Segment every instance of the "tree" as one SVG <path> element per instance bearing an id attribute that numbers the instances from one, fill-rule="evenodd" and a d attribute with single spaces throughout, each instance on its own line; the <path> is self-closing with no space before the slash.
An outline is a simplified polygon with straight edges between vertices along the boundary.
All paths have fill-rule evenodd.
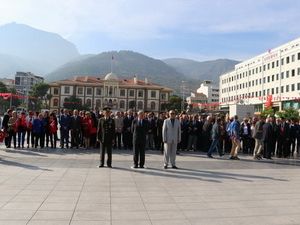
<path id="1" fill-rule="evenodd" d="M 283 110 L 285 111 L 280 111 L 275 114 L 278 116 L 286 119 L 293 120 L 298 119 L 300 118 L 299 116 L 299 112 L 296 110 L 292 108 L 288 108 L 288 109 Z"/>
<path id="2" fill-rule="evenodd" d="M 182 99 L 182 98 L 176 95 L 172 95 L 171 97 L 170 95 L 169 102 L 166 104 L 162 105 L 162 109 L 170 111 L 168 110 L 174 110 L 179 112 L 181 111 Z M 186 109 L 187 105 L 185 101 L 184 104 L 184 109 Z"/>
<path id="3" fill-rule="evenodd" d="M 34 85 L 29 93 L 29 97 L 31 97 L 30 102 L 32 107 L 37 110 L 41 108 L 42 106 L 43 101 L 46 101 L 47 99 L 47 93 L 50 87 L 49 84 L 43 83 L 38 83 Z M 46 104 L 47 106 L 47 101 Z"/>
<path id="4" fill-rule="evenodd" d="M 65 102 L 63 104 L 64 108 L 69 109 L 67 110 L 72 110 L 76 109 L 79 110 L 89 110 L 89 109 L 86 105 L 82 105 L 82 100 L 80 98 L 76 98 L 76 96 L 72 95 L 74 96 L 68 97 L 70 98 L 65 98 Z"/>

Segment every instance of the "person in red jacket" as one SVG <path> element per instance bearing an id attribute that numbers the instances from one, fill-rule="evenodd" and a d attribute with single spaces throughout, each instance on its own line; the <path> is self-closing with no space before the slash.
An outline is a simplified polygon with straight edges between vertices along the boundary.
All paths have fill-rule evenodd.
<path id="1" fill-rule="evenodd" d="M 57 118 L 55 112 L 52 112 L 50 115 L 49 124 L 49 128 L 50 140 L 51 148 L 56 148 L 57 138 L 58 140 L 57 135 L 58 125 Z"/>
<path id="2" fill-rule="evenodd" d="M 27 128 L 26 118 L 26 114 L 27 113 L 23 112 L 18 116 L 17 125 L 18 141 L 18 147 L 19 149 L 21 145 L 23 149 L 24 148 L 25 136 Z"/>

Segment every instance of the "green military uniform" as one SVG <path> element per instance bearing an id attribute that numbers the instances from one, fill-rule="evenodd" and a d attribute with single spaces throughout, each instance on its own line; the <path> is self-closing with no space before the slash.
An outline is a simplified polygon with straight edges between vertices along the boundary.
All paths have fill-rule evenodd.
<path id="1" fill-rule="evenodd" d="M 98 124 L 97 133 L 97 138 L 100 143 L 100 163 L 99 167 L 103 167 L 104 165 L 105 155 L 105 151 L 107 154 L 107 166 L 111 168 L 112 158 L 112 145 L 115 138 L 115 121 L 111 118 L 110 117 L 106 118 L 104 117 L 99 120 Z"/>

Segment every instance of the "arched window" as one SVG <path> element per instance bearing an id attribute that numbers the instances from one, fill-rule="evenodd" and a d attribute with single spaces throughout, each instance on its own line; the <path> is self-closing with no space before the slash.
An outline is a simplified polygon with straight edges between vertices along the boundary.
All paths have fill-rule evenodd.
<path id="1" fill-rule="evenodd" d="M 125 109 L 125 102 L 126 101 L 122 100 L 120 102 L 120 107 L 121 109 Z"/>
<path id="2" fill-rule="evenodd" d="M 150 105 L 151 110 L 155 110 L 156 109 L 156 105 L 155 102 L 152 101 Z"/>
<path id="3" fill-rule="evenodd" d="M 96 101 L 96 106 L 97 108 L 101 108 L 101 101 L 102 100 L 98 99 Z"/>
<path id="4" fill-rule="evenodd" d="M 86 101 L 86 105 L 89 107 L 91 107 L 91 103 L 92 105 L 91 100 L 92 99 L 87 99 Z"/>
<path id="5" fill-rule="evenodd" d="M 137 107 L 139 110 L 143 109 L 143 102 L 142 101 L 138 101 L 138 103 Z"/>
<path id="6" fill-rule="evenodd" d="M 136 105 L 136 102 L 134 101 L 130 101 L 129 103 L 129 107 L 130 109 L 134 109 Z"/>
<path id="7" fill-rule="evenodd" d="M 53 107 L 58 107 L 58 99 L 55 98 L 53 101 Z"/>

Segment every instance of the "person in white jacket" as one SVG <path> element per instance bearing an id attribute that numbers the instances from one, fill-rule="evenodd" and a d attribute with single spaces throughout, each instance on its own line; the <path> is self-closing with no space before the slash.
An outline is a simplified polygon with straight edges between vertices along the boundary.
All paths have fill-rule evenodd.
<path id="1" fill-rule="evenodd" d="M 176 162 L 176 158 L 177 144 L 181 142 L 181 127 L 180 122 L 177 118 L 176 120 L 176 115 L 174 110 L 169 111 L 169 118 L 165 120 L 164 121 L 163 125 L 162 132 L 164 147 L 164 169 L 167 169 L 169 161 L 171 162 L 172 168 L 177 169 Z"/>

